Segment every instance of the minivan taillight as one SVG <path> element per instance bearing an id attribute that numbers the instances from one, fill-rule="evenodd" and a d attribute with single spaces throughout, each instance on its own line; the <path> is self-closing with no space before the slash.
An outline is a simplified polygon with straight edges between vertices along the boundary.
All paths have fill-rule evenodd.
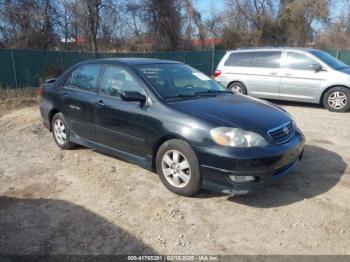
<path id="1" fill-rule="evenodd" d="M 40 97 L 42 97 L 44 94 L 44 88 L 42 80 L 41 82 L 39 92 Z"/>
<path id="2" fill-rule="evenodd" d="M 221 70 L 215 70 L 214 73 L 214 77 L 217 77 L 221 75 Z"/>

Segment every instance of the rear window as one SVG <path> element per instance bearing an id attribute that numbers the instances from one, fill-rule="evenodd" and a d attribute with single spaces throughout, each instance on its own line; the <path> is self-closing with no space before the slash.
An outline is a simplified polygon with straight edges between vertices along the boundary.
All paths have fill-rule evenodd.
<path id="1" fill-rule="evenodd" d="M 239 52 L 235 53 L 231 53 L 227 59 L 225 63 L 225 66 L 233 66 L 250 67 L 252 64 L 252 54 L 249 52 Z"/>
<path id="2" fill-rule="evenodd" d="M 255 67 L 270 68 L 279 68 L 280 66 L 281 60 L 281 56 L 282 52 L 280 51 L 265 51 L 261 52 L 255 52 L 254 55 L 254 65 Z"/>

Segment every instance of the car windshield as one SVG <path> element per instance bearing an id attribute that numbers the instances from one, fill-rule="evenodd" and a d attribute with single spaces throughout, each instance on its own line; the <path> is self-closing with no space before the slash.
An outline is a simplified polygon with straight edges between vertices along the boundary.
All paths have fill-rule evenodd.
<path id="1" fill-rule="evenodd" d="M 219 93 L 224 93 L 228 92 L 225 88 L 199 71 L 187 65 L 181 64 L 151 64 L 147 65 L 140 65 L 135 68 L 147 79 L 157 92 L 163 99 L 181 99 L 189 97 L 194 97 L 215 96 Z"/>
<path id="2" fill-rule="evenodd" d="M 348 68 L 349 66 L 334 57 L 328 53 L 322 51 L 316 50 L 314 51 L 310 51 L 310 53 L 312 53 L 314 55 L 329 66 L 336 70 L 340 70 Z"/>

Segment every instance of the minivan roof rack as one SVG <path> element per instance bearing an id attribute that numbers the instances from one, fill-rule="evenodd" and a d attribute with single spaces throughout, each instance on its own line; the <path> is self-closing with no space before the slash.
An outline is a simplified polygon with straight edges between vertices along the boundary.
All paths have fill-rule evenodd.
<path id="1" fill-rule="evenodd" d="M 253 49 L 261 49 L 276 48 L 283 48 L 280 46 L 259 46 L 257 47 L 241 47 L 236 49 L 238 50 Z"/>
<path id="2" fill-rule="evenodd" d="M 302 47 L 296 47 L 280 46 L 258 46 L 254 47 L 254 46 L 252 47 L 242 47 L 235 49 L 228 50 L 228 51 L 243 50 L 248 50 L 265 49 L 272 49 L 276 48 L 276 49 L 280 48 L 289 49 L 297 49 L 301 50 L 305 49 L 310 50 L 308 49 L 312 49 L 314 48 Z"/>

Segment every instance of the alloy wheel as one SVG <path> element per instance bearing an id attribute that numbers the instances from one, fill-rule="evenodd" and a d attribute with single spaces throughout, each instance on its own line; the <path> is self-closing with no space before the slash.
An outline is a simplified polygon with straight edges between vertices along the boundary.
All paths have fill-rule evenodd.
<path id="1" fill-rule="evenodd" d="M 329 106 L 337 110 L 341 109 L 346 106 L 348 98 L 343 92 L 337 91 L 332 93 L 331 93 L 328 98 L 328 102 Z"/>
<path id="2" fill-rule="evenodd" d="M 231 87 L 231 92 L 235 94 L 242 94 L 243 92 L 242 88 L 239 86 L 236 85 Z"/>
<path id="3" fill-rule="evenodd" d="M 56 119 L 54 123 L 54 134 L 57 142 L 61 145 L 63 145 L 66 141 L 67 137 L 66 130 L 64 123 L 61 119 Z"/>
<path id="4" fill-rule="evenodd" d="M 178 188 L 182 188 L 184 187 L 189 183 L 191 175 L 191 171 L 189 163 L 185 156 L 180 152 L 176 150 L 169 150 L 163 155 L 162 162 L 162 170 L 165 177 L 168 182 L 173 186 Z"/>

